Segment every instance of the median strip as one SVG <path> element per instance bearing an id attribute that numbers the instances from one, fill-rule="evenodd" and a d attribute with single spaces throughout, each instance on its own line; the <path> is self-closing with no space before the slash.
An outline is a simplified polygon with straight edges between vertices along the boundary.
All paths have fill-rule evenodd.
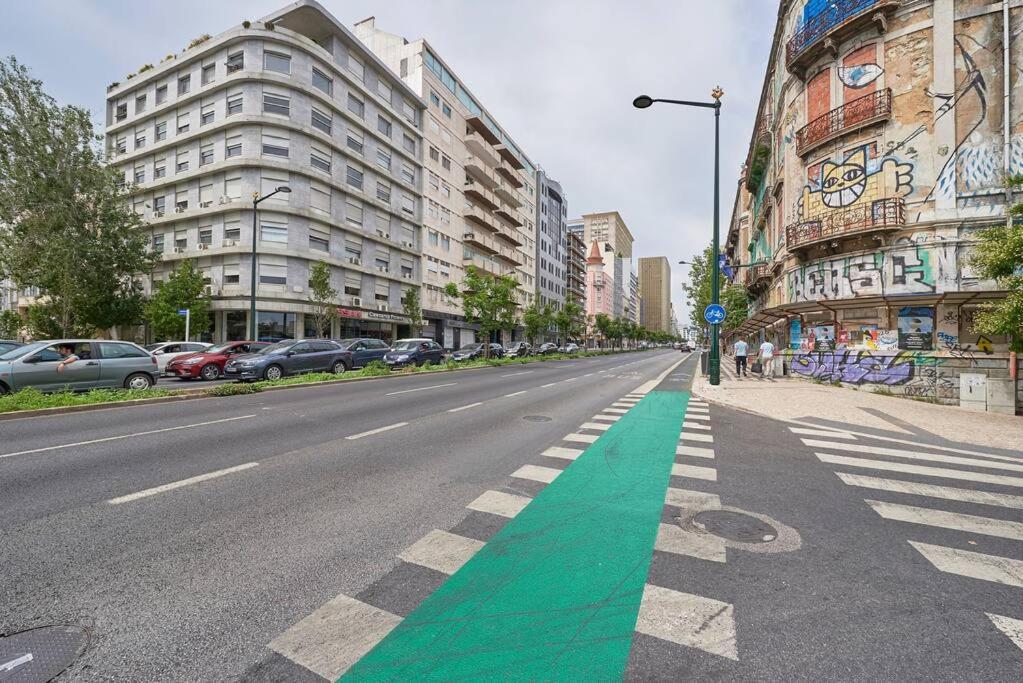
<path id="1" fill-rule="evenodd" d="M 257 462 L 251 462 L 240 465 L 204 474 L 119 497 L 107 500 L 107 504 L 117 505 L 137 500 L 194 484 L 206 481 L 259 466 Z"/>
<path id="2" fill-rule="evenodd" d="M 348 440 L 354 440 L 402 427 L 408 425 L 408 422 L 401 422 L 382 427 L 345 437 Z"/>

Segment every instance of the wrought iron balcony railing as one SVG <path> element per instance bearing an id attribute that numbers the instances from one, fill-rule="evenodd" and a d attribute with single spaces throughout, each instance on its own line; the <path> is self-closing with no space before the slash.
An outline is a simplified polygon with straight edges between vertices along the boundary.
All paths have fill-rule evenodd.
<path id="1" fill-rule="evenodd" d="M 898 197 L 889 197 L 849 208 L 800 222 L 786 227 L 786 247 L 791 252 L 814 244 L 876 231 L 898 229 L 905 226 L 905 204 L 903 199 Z"/>
<path id="2" fill-rule="evenodd" d="M 859 30 L 861 23 L 875 20 L 880 21 L 882 31 L 886 30 L 884 14 L 872 14 L 872 10 L 894 10 L 899 4 L 900 0 L 829 0 L 825 9 L 809 19 L 796 30 L 786 45 L 786 64 L 790 71 L 799 72 L 807 65 L 802 60 L 813 60 L 813 48 L 825 42 L 826 38 L 832 37 L 837 44 L 835 33 Z"/>
<path id="3" fill-rule="evenodd" d="M 855 99 L 838 108 L 832 110 L 810 122 L 796 133 L 797 153 L 802 155 L 823 144 L 844 134 L 890 117 L 892 113 L 892 97 L 891 90 L 886 88 Z"/>

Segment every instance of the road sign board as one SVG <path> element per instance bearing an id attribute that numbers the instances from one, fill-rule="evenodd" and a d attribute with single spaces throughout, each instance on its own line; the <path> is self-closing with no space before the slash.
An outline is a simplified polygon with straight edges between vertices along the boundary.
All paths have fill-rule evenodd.
<path id="1" fill-rule="evenodd" d="M 186 309 L 180 309 L 176 311 L 179 316 L 186 316 L 190 310 Z"/>
<path id="2" fill-rule="evenodd" d="M 724 321 L 726 314 L 724 307 L 719 304 L 710 304 L 705 308 L 704 317 L 707 322 L 711 324 L 719 324 Z"/>

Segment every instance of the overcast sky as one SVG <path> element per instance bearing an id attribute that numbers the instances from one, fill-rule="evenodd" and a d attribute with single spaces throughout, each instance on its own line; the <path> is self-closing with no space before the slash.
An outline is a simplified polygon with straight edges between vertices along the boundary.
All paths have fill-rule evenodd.
<path id="1" fill-rule="evenodd" d="M 713 119 L 711 111 L 659 105 L 641 112 L 630 105 L 637 94 L 678 99 L 704 100 L 718 83 L 726 92 L 722 114 L 722 239 L 728 227 L 739 167 L 744 160 L 774 27 L 778 0 L 361 0 L 320 0 L 346 26 L 373 14 L 379 28 L 413 39 L 425 37 L 532 160 L 563 184 L 571 217 L 594 211 L 619 210 L 635 237 L 634 256 L 666 256 L 672 264 L 672 296 L 681 325 L 688 316 L 680 284 L 688 272 L 675 262 L 691 256 L 710 242 L 712 221 Z M 17 56 L 59 101 L 87 106 L 100 119 L 107 84 L 170 52 L 179 52 L 191 39 L 206 32 L 215 35 L 245 19 L 258 19 L 288 4 L 280 0 L 179 0 L 159 3 L 133 0 L 5 0 L 0 32 L 0 52 Z"/>

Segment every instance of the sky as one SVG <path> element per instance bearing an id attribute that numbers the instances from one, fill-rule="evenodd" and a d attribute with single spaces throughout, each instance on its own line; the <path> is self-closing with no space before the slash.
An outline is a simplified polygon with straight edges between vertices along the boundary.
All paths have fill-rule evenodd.
<path id="1" fill-rule="evenodd" d="M 663 104 L 639 111 L 630 104 L 637 95 L 686 100 L 710 100 L 710 91 L 719 84 L 725 91 L 721 116 L 721 231 L 724 240 L 761 90 L 778 4 L 773 0 L 319 0 L 344 26 L 374 15 L 380 29 L 415 39 L 425 37 L 530 159 L 563 185 L 571 217 L 598 211 L 619 210 L 635 238 L 634 257 L 665 256 L 672 265 L 672 298 L 680 324 L 688 324 L 688 308 L 681 286 L 689 271 L 676 261 L 698 254 L 711 241 L 713 202 L 713 112 Z M 15 54 L 59 101 L 87 107 L 101 121 L 106 85 L 171 52 L 180 52 L 191 39 L 206 32 L 215 35 L 247 19 L 259 19 L 287 5 L 283 0 L 180 0 L 158 3 L 134 0 L 5 0 L 0 25 L 0 55 Z"/>

